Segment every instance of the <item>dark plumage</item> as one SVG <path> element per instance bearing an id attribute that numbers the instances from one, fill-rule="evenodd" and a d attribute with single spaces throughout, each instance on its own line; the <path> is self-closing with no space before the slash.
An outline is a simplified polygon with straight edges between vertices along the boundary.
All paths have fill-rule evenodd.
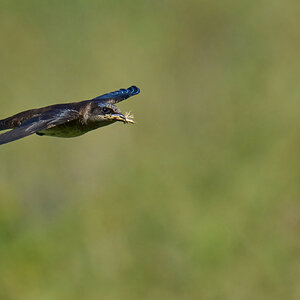
<path id="1" fill-rule="evenodd" d="M 43 108 L 27 110 L 2 120 L 0 120 L 0 130 L 13 129 L 0 135 L 0 145 L 34 134 L 61 137 L 75 137 L 83 134 L 87 132 L 113 123 L 119 121 L 126 123 L 135 123 L 128 114 L 122 114 L 118 107 L 113 105 L 141 92 L 136 86 L 132 86 L 127 89 L 122 89 L 96 97 L 96 98 L 79 102 L 51 105 Z"/>

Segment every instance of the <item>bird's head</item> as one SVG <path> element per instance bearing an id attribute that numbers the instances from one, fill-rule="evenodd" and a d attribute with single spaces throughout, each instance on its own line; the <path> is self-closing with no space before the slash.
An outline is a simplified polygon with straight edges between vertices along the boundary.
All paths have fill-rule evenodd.
<path id="1" fill-rule="evenodd" d="M 104 102 L 106 101 L 96 103 L 96 105 L 92 110 L 92 115 L 88 118 L 92 121 L 105 121 L 108 123 L 112 123 L 118 121 L 120 121 L 124 123 L 130 123 L 134 124 L 133 116 L 129 113 L 127 113 L 127 112 L 123 114 L 120 109 L 116 106 L 110 103 Z"/>
<path id="2" fill-rule="evenodd" d="M 90 118 L 91 121 L 102 121 L 103 125 L 112 123 L 118 121 L 125 123 L 130 123 L 134 124 L 133 117 L 130 113 L 125 113 L 123 114 L 120 110 L 115 104 L 129 98 L 130 97 L 136 95 L 141 91 L 137 86 L 132 86 L 126 89 L 122 89 L 102 95 L 95 98 L 90 101 L 93 103 L 92 115 Z"/>

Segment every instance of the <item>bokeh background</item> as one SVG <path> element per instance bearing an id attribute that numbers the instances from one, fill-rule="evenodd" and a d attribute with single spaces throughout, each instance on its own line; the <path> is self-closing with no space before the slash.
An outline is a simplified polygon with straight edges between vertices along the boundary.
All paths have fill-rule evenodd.
<path id="1" fill-rule="evenodd" d="M 95 131 L 75 139 L 62 139 L 33 136 L 0 147 L 0 299 L 44 300 L 59 299 L 300 299 L 300 158 L 299 112 L 300 106 L 300 38 L 300 4 L 296 1 L 210 1 L 204 0 L 116 1 L 76 0 L 28 1 L 0 0 L 0 7 L 0 110 L 2 119 L 25 109 L 63 102 L 79 101 L 134 84 L 140 87 L 142 93 L 118 105 L 123 111 L 130 110 L 136 115 L 137 126 L 117 124 Z"/>

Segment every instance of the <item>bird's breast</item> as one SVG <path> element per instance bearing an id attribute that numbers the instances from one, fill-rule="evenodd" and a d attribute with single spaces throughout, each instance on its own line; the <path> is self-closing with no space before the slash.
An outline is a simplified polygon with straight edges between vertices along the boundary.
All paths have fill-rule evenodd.
<path id="1" fill-rule="evenodd" d="M 38 132 L 39 135 L 43 135 L 56 137 L 60 137 L 67 138 L 76 137 L 82 135 L 88 131 L 81 129 L 83 128 L 74 127 L 66 128 L 62 128 L 62 126 L 55 126 L 55 127 Z"/>
<path id="2" fill-rule="evenodd" d="M 89 123 L 82 123 L 76 120 L 66 123 L 47 129 L 41 131 L 36 134 L 57 137 L 67 138 L 76 137 L 84 134 L 92 130 L 111 124 L 111 122 L 101 122 L 95 123 L 97 122 Z"/>

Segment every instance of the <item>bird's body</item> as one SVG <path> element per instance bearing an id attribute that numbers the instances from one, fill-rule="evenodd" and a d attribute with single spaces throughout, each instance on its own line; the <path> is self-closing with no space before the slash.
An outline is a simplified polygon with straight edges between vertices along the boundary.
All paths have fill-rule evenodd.
<path id="1" fill-rule="evenodd" d="M 37 109 L 33 109 L 22 112 L 0 121 L 0 130 L 13 129 L 0 135 L 0 145 L 25 137 L 34 133 L 41 135 L 69 138 L 79 136 L 87 132 L 113 123 L 117 121 L 121 121 L 125 123 L 134 123 L 130 117 L 122 114 L 120 110 L 114 104 L 124 100 L 134 95 L 138 94 L 140 90 L 137 87 L 133 86 L 127 89 L 121 89 L 117 91 L 102 95 L 91 100 L 87 100 L 79 102 L 52 105 Z"/>
<path id="2" fill-rule="evenodd" d="M 86 124 L 82 124 L 79 121 L 75 120 L 76 121 L 71 121 L 67 123 L 62 124 L 49 129 L 42 130 L 36 133 L 38 134 L 36 135 L 45 136 L 59 137 L 66 138 L 76 137 L 84 134 L 92 130 L 99 128 L 98 126 L 95 128 L 91 128 L 91 126 L 87 126 Z M 104 124 L 99 126 L 102 126 L 100 127 L 111 124 L 110 123 Z"/>

